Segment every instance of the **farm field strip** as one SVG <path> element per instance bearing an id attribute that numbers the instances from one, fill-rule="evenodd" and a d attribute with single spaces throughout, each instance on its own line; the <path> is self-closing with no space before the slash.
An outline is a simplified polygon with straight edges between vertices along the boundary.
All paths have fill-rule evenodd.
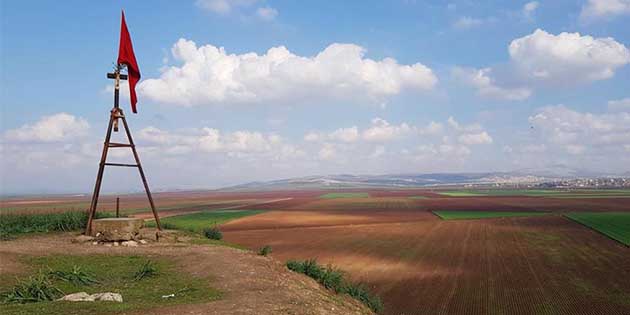
<path id="1" fill-rule="evenodd" d="M 590 228 L 615 240 L 627 246 L 630 246 L 630 213 L 615 212 L 611 213 L 573 213 L 565 214 L 566 217 L 585 226 Z"/>
<path id="2" fill-rule="evenodd" d="M 334 193 L 330 193 L 322 194 L 319 198 L 324 199 L 328 199 L 347 198 L 369 198 L 370 196 L 368 193 L 364 192 L 336 192 Z"/>
<path id="3" fill-rule="evenodd" d="M 444 220 L 460 220 L 477 219 L 494 218 L 517 217 L 539 216 L 544 215 L 550 214 L 546 212 L 524 212 L 502 211 L 431 211 L 439 217 Z"/>
<path id="4" fill-rule="evenodd" d="M 599 197 L 603 198 L 610 197 L 630 197 L 630 190 L 539 190 L 531 190 L 525 189 L 521 190 L 507 189 L 495 189 L 491 190 L 458 190 L 437 192 L 440 195 L 451 197 L 492 197 L 509 196 L 516 197 L 520 196 L 533 197 L 549 197 L 553 198 L 560 197 L 564 197 L 568 198 L 573 197 Z"/>
<path id="5" fill-rule="evenodd" d="M 200 212 L 169 217 L 162 219 L 161 222 L 164 228 L 183 230 L 194 232 L 201 232 L 203 229 L 218 225 L 241 218 L 262 213 L 264 211 L 258 210 L 208 210 Z M 155 226 L 155 221 L 150 221 L 146 224 L 149 226 Z"/>

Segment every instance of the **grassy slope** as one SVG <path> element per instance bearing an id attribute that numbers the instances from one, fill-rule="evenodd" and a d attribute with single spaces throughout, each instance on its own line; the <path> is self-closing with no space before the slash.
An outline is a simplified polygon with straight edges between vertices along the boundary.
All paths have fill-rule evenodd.
<path id="1" fill-rule="evenodd" d="M 513 212 L 491 211 L 432 211 L 443 220 L 475 219 L 491 218 L 510 217 L 536 216 L 545 215 L 549 214 L 545 212 Z"/>
<path id="2" fill-rule="evenodd" d="M 224 223 L 229 221 L 247 216 L 258 214 L 264 212 L 261 210 L 207 210 L 201 212 L 164 218 L 161 222 L 164 228 L 182 230 L 194 232 L 201 232 L 203 229 Z M 146 225 L 151 226 L 155 223 L 151 222 Z"/>
<path id="3" fill-rule="evenodd" d="M 609 212 L 607 213 L 574 213 L 566 214 L 566 217 L 593 229 L 603 234 L 628 246 L 630 246 L 630 213 Z"/>
<path id="4" fill-rule="evenodd" d="M 48 256 L 24 259 L 26 263 L 30 265 L 33 273 L 62 270 L 69 271 L 75 266 L 79 266 L 82 270 L 93 275 L 101 283 L 91 286 L 75 285 L 59 280 L 52 280 L 54 285 L 67 294 L 85 291 L 89 293 L 110 292 L 120 293 L 123 297 L 124 303 L 106 302 L 43 302 L 24 304 L 0 304 L 0 314 L 35 314 L 58 315 L 73 314 L 80 315 L 85 314 L 95 315 L 102 314 L 123 313 L 140 310 L 145 310 L 166 305 L 200 303 L 220 299 L 220 292 L 208 286 L 208 279 L 199 278 L 180 272 L 172 262 L 163 258 L 150 258 L 159 271 L 156 276 L 133 282 L 133 275 L 148 258 L 141 256 L 98 255 L 78 256 L 52 255 Z M 14 276 L 3 274 L 0 278 L 0 292 L 6 292 L 17 282 Z M 165 299 L 161 296 L 176 293 L 174 298 Z"/>
<path id="5" fill-rule="evenodd" d="M 327 193 L 320 196 L 319 197 L 319 198 L 326 199 L 347 198 L 369 198 L 369 194 L 360 192 L 355 193 L 345 192 L 347 193 L 339 192 L 337 193 Z"/>

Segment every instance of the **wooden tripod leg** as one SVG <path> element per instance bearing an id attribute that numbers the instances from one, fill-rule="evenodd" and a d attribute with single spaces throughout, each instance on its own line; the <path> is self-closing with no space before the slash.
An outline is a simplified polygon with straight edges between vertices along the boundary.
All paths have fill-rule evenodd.
<path id="1" fill-rule="evenodd" d="M 123 123 L 127 137 L 133 153 L 135 161 L 137 165 L 144 187 L 152 210 L 158 231 L 162 231 L 161 226 L 158 214 L 155 207 L 154 203 L 147 181 L 137 152 L 127 123 L 124 115 L 122 115 L 121 119 Z"/>
<path id="2" fill-rule="evenodd" d="M 106 135 L 100 162 L 93 194 L 89 211 L 88 215 L 88 219 L 85 232 L 85 235 L 90 235 L 92 228 L 92 222 L 95 216 L 103 175 L 109 146 L 114 118 L 114 114 L 112 111 L 110 118 Z"/>

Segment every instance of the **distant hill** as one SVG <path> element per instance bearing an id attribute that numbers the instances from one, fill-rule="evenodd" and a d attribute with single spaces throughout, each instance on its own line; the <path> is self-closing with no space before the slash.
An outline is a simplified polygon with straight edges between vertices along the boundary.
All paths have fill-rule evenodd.
<path id="1" fill-rule="evenodd" d="M 258 182 L 253 182 L 224 188 L 223 190 L 258 190 L 305 189 L 332 188 L 358 188 L 381 187 L 397 187 L 401 188 L 410 187 L 418 187 L 442 185 L 475 184 L 512 183 L 533 183 L 556 179 L 556 177 L 543 177 L 524 174 L 494 172 L 496 173 L 449 173 L 415 174 L 371 175 L 350 175 L 346 174 L 338 175 L 313 176 Z"/>

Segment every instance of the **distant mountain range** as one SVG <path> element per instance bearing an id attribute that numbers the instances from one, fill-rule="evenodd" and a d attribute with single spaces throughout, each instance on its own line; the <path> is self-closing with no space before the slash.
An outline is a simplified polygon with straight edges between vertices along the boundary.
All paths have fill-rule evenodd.
<path id="1" fill-rule="evenodd" d="M 351 175 L 347 174 L 318 176 L 312 176 L 248 183 L 224 188 L 220 190 L 276 190 L 334 188 L 360 188 L 381 187 L 404 188 L 433 186 L 450 185 L 488 185 L 495 184 L 508 185 L 533 184 L 582 178 L 630 177 L 630 171 L 623 174 L 606 174 L 582 171 L 560 167 L 547 170 L 521 170 L 513 172 L 460 173 L 401 174 L 373 175 Z"/>

